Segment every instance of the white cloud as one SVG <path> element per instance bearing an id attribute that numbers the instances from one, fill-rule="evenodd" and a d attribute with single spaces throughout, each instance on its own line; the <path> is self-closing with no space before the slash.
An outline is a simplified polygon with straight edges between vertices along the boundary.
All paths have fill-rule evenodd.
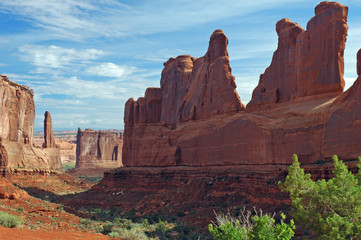
<path id="1" fill-rule="evenodd" d="M 121 78 L 132 74 L 136 71 L 137 71 L 137 68 L 130 66 L 122 66 L 114 64 L 114 63 L 109 62 L 107 63 L 102 63 L 96 66 L 91 67 L 86 70 L 86 73 L 90 75 L 100 76 L 117 78 Z"/>
<path id="2" fill-rule="evenodd" d="M 69 0 L 64 0 L 60 1 L 56 0 L 2 0 L 0 3 L 0 10 L 22 16 L 23 17 L 37 27 L 42 28 L 51 32 L 59 38 L 75 38 L 82 39 L 90 33 L 93 35 L 100 33 L 108 35 L 111 34 L 121 34 L 118 29 L 110 27 L 104 28 L 105 24 L 103 24 L 101 16 L 109 14 L 118 14 L 122 12 L 121 9 L 128 9 L 127 6 L 116 1 L 102 0 L 95 2 L 91 0 L 81 0 L 77 1 Z"/>
<path id="3" fill-rule="evenodd" d="M 79 64 L 87 63 L 91 60 L 97 59 L 107 54 L 103 50 L 92 49 L 78 50 L 71 48 L 63 48 L 58 46 L 50 45 L 52 46 L 29 45 L 23 45 L 18 49 L 21 60 L 28 62 L 33 65 L 38 67 L 38 72 L 44 72 L 48 68 L 65 68 L 71 66 L 75 64 Z"/>
<path id="4" fill-rule="evenodd" d="M 162 0 L 143 2 L 134 2 L 132 7 L 118 2 L 114 0 L 103 0 L 99 1 L 85 0 L 65 0 L 61 1 L 55 0 L 2 0 L 0 3 L 0 11 L 7 12 L 21 16 L 32 23 L 35 27 L 46 30 L 58 38 L 76 40 L 84 40 L 90 38 L 96 38 L 100 36 L 116 37 L 174 31 L 185 29 L 198 25 L 217 21 L 237 16 L 245 16 L 260 11 L 271 8 L 275 8 L 289 2 L 288 0 L 262 0 L 245 2 L 236 0 L 225 1 L 211 0 L 187 1 L 176 1 L 166 2 Z M 294 3 L 304 1 L 298 0 L 293 0 Z"/>

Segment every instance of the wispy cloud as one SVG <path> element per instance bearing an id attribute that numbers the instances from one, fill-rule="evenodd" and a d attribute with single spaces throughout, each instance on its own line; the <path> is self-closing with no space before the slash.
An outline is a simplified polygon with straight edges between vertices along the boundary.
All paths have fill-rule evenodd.
<path id="1" fill-rule="evenodd" d="M 109 62 L 107 63 L 102 63 L 98 65 L 91 67 L 86 70 L 86 73 L 90 75 L 101 76 L 105 77 L 118 78 L 123 78 L 132 74 L 137 71 L 137 68 L 132 66 L 122 66 Z"/>
<path id="2" fill-rule="evenodd" d="M 26 61 L 35 66 L 41 68 L 59 68 L 63 69 L 67 67 L 71 66 L 75 64 L 82 64 L 87 63 L 91 60 L 95 60 L 107 54 L 104 51 L 95 49 L 78 50 L 71 48 L 63 48 L 58 46 L 50 45 L 52 46 L 30 45 L 24 45 L 19 48 L 19 55 L 22 60 Z"/>
<path id="3" fill-rule="evenodd" d="M 38 28 L 51 32 L 55 37 L 76 40 L 82 40 L 101 36 L 114 37 L 129 36 L 139 34 L 148 34 L 173 31 L 189 28 L 198 24 L 203 24 L 237 16 L 242 16 L 250 14 L 270 8 L 281 6 L 289 0 L 262 0 L 245 2 L 236 0 L 225 1 L 211 0 L 187 1 L 178 1 L 166 2 L 162 0 L 136 3 L 131 7 L 114 0 L 103 0 L 99 1 L 85 0 L 80 0 L 76 1 L 70 0 L 59 1 L 55 0 L 2 0 L 0 3 L 0 10 L 21 16 Z M 176 9 L 176 11 L 171 11 L 168 9 Z M 303 2 L 300 0 L 296 0 L 296 2 Z"/>
<path id="4" fill-rule="evenodd" d="M 109 27 L 104 28 L 105 24 L 101 21 L 101 16 L 109 14 L 119 14 L 129 7 L 116 1 L 106 0 L 95 1 L 89 0 L 78 0 L 80 1 L 66 0 L 61 1 L 55 0 L 29 0 L 25 1 L 21 0 L 2 0 L 0 3 L 0 9 L 21 16 L 30 22 L 35 26 L 49 31 L 59 38 L 75 38 L 82 39 L 87 36 L 93 36 L 96 32 L 108 35 L 114 34 L 119 35 L 123 34 L 118 29 Z"/>

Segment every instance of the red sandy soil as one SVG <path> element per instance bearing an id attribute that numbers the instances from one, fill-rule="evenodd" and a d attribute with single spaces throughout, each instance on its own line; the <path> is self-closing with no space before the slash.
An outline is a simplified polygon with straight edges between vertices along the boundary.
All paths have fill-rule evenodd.
<path id="1" fill-rule="evenodd" d="M 92 185 L 82 180 L 72 177 L 71 175 L 58 172 L 37 173 L 30 170 L 17 170 L 17 172 L 3 172 L 4 177 L 0 175 L 0 211 L 14 215 L 21 219 L 23 223 L 18 229 L 13 229 L 0 227 L 0 239 L 31 239 L 85 239 L 89 240 L 96 239 L 110 239 L 104 235 L 95 232 L 95 227 L 100 227 L 101 223 L 94 222 L 92 226 L 85 225 L 81 222 L 81 218 L 63 210 L 62 206 L 30 196 L 29 193 L 36 193 L 43 198 L 47 195 L 50 197 L 63 194 L 82 192 L 88 190 Z M 72 209 L 63 208 L 68 211 Z M 18 187 L 14 186 L 14 182 Z"/>
<path id="2" fill-rule="evenodd" d="M 73 240 L 77 239 L 78 240 L 96 240 L 111 239 L 104 235 L 96 233 L 72 232 L 74 231 L 68 232 L 52 231 L 46 230 L 42 230 L 36 231 L 25 229 L 19 229 L 7 228 L 0 226 L 0 239 L 13 240 L 18 240 L 22 239 L 31 240 L 69 240 L 69 239 Z"/>

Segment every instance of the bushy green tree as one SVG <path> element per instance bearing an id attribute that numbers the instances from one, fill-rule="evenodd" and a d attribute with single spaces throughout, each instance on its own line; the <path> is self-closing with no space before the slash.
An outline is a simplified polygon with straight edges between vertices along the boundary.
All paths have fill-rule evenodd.
<path id="1" fill-rule="evenodd" d="M 310 174 L 305 174 L 298 160 L 297 155 L 293 155 L 293 164 L 289 168 L 289 172 L 284 183 L 278 182 L 282 191 L 288 192 L 292 201 L 293 210 L 292 215 L 298 223 L 302 223 L 309 229 L 316 233 L 318 239 L 361 239 L 361 160 L 359 157 L 358 172 L 355 176 L 337 156 L 333 156 L 334 170 L 333 169 L 334 177 L 326 181 L 325 179 L 313 181 Z"/>
<path id="2" fill-rule="evenodd" d="M 217 222 L 209 225 L 209 231 L 212 236 L 214 240 L 287 240 L 291 239 L 294 235 L 294 231 L 295 227 L 293 220 L 290 221 L 290 224 L 285 223 L 284 221 L 286 217 L 284 214 L 281 214 L 282 219 L 280 224 L 275 224 L 274 216 L 271 216 L 267 214 L 262 215 L 262 211 L 251 217 L 251 213 L 248 211 L 245 215 L 243 210 L 240 218 L 233 218 L 230 214 L 224 215 L 216 215 Z"/>

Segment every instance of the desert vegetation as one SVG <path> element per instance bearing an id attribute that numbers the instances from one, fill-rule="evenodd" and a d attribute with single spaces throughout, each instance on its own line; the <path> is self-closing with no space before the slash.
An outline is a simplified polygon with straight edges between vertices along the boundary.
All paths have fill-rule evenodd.
<path id="1" fill-rule="evenodd" d="M 255 215 L 252 215 L 251 211 L 243 209 L 239 217 L 235 217 L 230 214 L 216 214 L 216 222 L 209 224 L 209 230 L 214 240 L 237 240 L 241 239 L 248 240 L 255 240 L 264 239 L 271 240 L 275 239 L 280 240 L 287 240 L 291 239 L 294 235 L 295 224 L 292 219 L 289 224 L 284 222 L 286 216 L 282 212 L 280 223 L 275 224 L 276 220 L 274 219 L 275 215 L 263 214 L 262 210 L 254 210 Z"/>
<path id="2" fill-rule="evenodd" d="M 18 217 L 13 215 L 6 212 L 0 211 L 0 225 L 6 227 L 10 228 L 14 228 L 20 226 L 22 223 L 22 219 L 21 219 Z"/>
<path id="3" fill-rule="evenodd" d="M 306 174 L 300 166 L 297 155 L 293 155 L 293 164 L 289 168 L 289 172 L 284 183 L 280 182 L 279 185 L 282 191 L 288 192 L 292 201 L 292 205 L 293 209 L 291 213 L 297 223 L 301 224 L 319 239 L 361 239 L 361 159 L 359 156 L 358 171 L 356 175 L 349 171 L 346 165 L 335 155 L 333 158 L 334 169 L 333 171 L 334 177 L 328 180 L 323 179 L 316 181 L 312 180 L 311 174 Z"/>

